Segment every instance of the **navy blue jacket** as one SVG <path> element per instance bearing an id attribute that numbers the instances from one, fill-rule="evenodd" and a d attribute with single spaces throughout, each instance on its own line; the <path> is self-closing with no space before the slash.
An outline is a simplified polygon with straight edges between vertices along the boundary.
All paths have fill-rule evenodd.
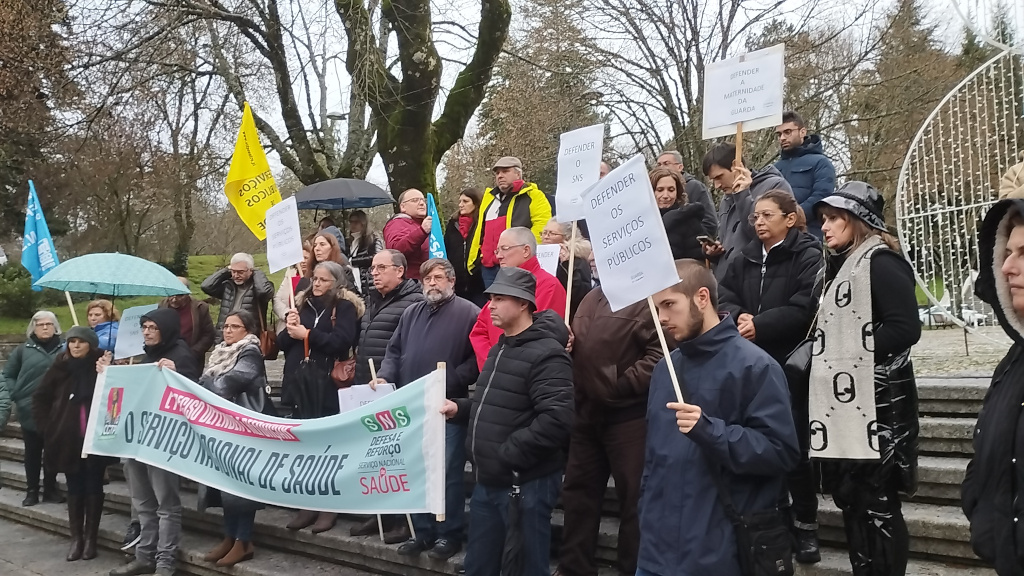
<path id="1" fill-rule="evenodd" d="M 836 185 L 836 176 L 834 167 L 831 161 L 824 153 L 820 137 L 815 134 L 806 136 L 801 146 L 780 152 L 782 157 L 775 165 L 790 185 L 797 201 L 805 213 L 808 225 L 808 231 L 820 239 L 822 237 L 821 222 L 813 208 L 814 204 L 833 193 Z"/>
<path id="2" fill-rule="evenodd" d="M 720 503 L 708 466 L 709 460 L 720 465 L 733 502 L 741 514 L 776 508 L 785 475 L 801 458 L 783 369 L 763 350 L 740 336 L 732 319 L 727 316 L 718 325 L 699 337 L 680 343 L 670 357 L 688 392 L 685 402 L 702 407 L 702 417 L 687 435 L 679 432 L 674 413 L 665 406 L 676 399 L 664 358 L 655 367 L 650 386 L 646 454 L 638 509 L 641 535 L 638 567 L 660 576 L 741 576 L 734 530 Z"/>
<path id="3" fill-rule="evenodd" d="M 469 337 L 480 310 L 475 304 L 456 295 L 434 306 L 425 300 L 414 303 L 405 309 L 389 342 L 377 376 L 395 384 L 399 388 L 435 370 L 438 362 L 446 362 L 446 389 L 448 399 L 468 397 L 468 386 L 476 382 L 479 372 L 475 355 Z"/>

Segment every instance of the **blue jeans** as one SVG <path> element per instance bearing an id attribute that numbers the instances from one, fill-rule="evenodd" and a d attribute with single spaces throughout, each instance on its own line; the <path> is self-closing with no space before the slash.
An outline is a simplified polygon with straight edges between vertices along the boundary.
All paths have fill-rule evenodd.
<path id="1" fill-rule="evenodd" d="M 466 459 L 465 452 L 465 445 L 467 430 L 467 425 L 446 422 L 445 427 L 445 461 L 446 465 L 445 502 L 445 522 L 437 522 L 432 514 L 416 514 L 412 516 L 417 539 L 422 542 L 432 544 L 438 537 L 461 542 L 463 535 L 465 502 L 464 477 Z"/>
<path id="2" fill-rule="evenodd" d="M 492 284 L 496 277 L 499 270 L 500 270 L 500 266 L 489 267 L 481 265 L 481 271 L 483 282 L 484 288 L 487 289 Z"/>
<path id="3" fill-rule="evenodd" d="M 240 512 L 225 510 L 223 515 L 225 530 L 225 536 L 237 540 L 244 542 L 251 542 L 256 510 Z"/>
<path id="4" fill-rule="evenodd" d="M 478 483 L 474 488 L 470 505 L 470 532 L 465 564 L 466 576 L 499 576 L 507 529 L 509 488 L 491 488 Z M 562 481 L 562 471 L 527 482 L 521 487 L 522 499 L 520 511 L 521 524 L 519 528 L 523 536 L 524 569 L 522 576 L 548 576 L 550 572 L 551 513 L 558 497 Z"/>

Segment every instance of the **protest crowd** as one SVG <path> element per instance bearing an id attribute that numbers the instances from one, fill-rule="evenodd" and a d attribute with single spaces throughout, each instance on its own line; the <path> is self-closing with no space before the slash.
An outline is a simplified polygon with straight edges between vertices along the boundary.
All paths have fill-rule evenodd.
<path id="1" fill-rule="evenodd" d="M 750 170 L 733 144 L 712 144 L 698 170 L 722 195 L 719 204 L 674 150 L 662 153 L 650 167 L 649 180 L 680 281 L 652 295 L 657 317 L 643 300 L 622 308 L 612 306 L 599 277 L 594 238 L 554 218 L 555 198 L 529 181 L 520 159 L 504 156 L 493 164 L 494 187 L 464 190 L 448 223 L 432 221 L 423 192 L 410 188 L 397 197 L 397 212 L 378 234 L 360 209 L 349 213 L 348 237 L 328 218 L 303 243 L 303 257 L 276 288 L 249 254 L 236 254 L 200 288 L 221 305 L 214 319 L 207 303 L 186 295 L 169 297 L 140 318 L 145 353 L 133 363 L 151 363 L 196 382 L 217 396 L 254 412 L 299 421 L 339 414 L 338 388 L 355 385 L 404 387 L 446 364 L 444 521 L 427 514 L 369 516 L 351 528 L 351 536 L 382 537 L 402 555 L 448 560 L 465 549 L 464 572 L 470 576 L 509 574 L 502 555 L 513 532 L 520 541 L 522 575 L 594 576 L 602 502 L 611 477 L 620 505 L 616 569 L 636 576 L 793 574 L 792 563 L 819 563 L 818 493 L 830 495 L 842 512 L 853 575 L 906 574 L 910 542 L 899 495 L 914 494 L 917 481 L 918 406 L 910 351 L 920 337 L 913 273 L 884 222 L 882 194 L 866 181 L 839 185 L 818 136 L 809 133 L 798 113 L 787 112 L 776 129 L 782 156 L 776 164 Z M 111 365 L 120 312 L 108 299 L 89 303 L 88 326 L 63 330 L 52 312 L 37 311 L 0 379 L 0 408 L 14 405 L 24 433 L 28 487 L 23 506 L 58 500 L 56 474 L 65 476 L 71 540 L 67 561 L 95 558 L 106 467 L 117 459 L 96 455 L 80 458 L 96 377 Z M 976 457 L 964 486 L 964 509 L 974 525 L 983 527 L 984 557 L 1016 575 L 1022 568 L 1014 518 L 1023 504 L 1010 485 L 1021 479 L 1017 443 L 996 441 L 1017 435 L 1023 387 L 996 385 L 979 424 Z M 123 464 L 133 506 L 123 545 L 135 557 L 110 575 L 173 574 L 182 530 L 181 478 L 171 470 L 129 459 Z M 996 206 L 980 233 L 984 264 L 979 285 L 1019 347 L 1024 319 L 1024 201 L 1009 199 Z M 211 487 L 201 488 L 199 504 L 224 509 L 224 538 L 203 560 L 225 568 L 253 558 L 252 526 L 263 503 Z M 297 509 L 286 528 L 321 533 L 334 529 L 338 513 Z M 271 339 L 285 360 L 280 402 L 270 399 L 266 363 Z M 565 520 L 555 565 L 551 557 L 551 516 L 560 500 Z M 541 267 L 537 247 L 559 245 L 555 269 Z M 432 257 L 428 246 L 433 228 L 442 229 L 446 258 Z M 1016 355 L 999 368 L 1008 380 L 1021 367 Z M 472 466 L 472 495 L 465 513 L 466 461 Z M 508 511 L 513 493 L 518 503 L 515 527 Z"/>

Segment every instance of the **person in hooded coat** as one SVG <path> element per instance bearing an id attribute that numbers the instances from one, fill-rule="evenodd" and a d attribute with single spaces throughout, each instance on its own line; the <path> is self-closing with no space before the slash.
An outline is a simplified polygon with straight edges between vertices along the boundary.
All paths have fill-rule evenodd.
<path id="1" fill-rule="evenodd" d="M 807 337 L 815 315 L 822 285 L 820 274 L 824 261 L 819 241 L 807 232 L 803 224 L 802 211 L 793 196 L 783 191 L 770 191 L 757 201 L 752 217 L 757 235 L 730 264 L 719 286 L 720 307 L 736 320 L 740 335 L 756 344 L 781 365 L 785 365 L 787 356 Z M 809 435 L 807 411 L 808 391 L 805 382 L 788 381 L 794 419 L 799 436 L 802 460 L 787 478 L 788 488 L 784 493 L 784 508 L 789 509 L 789 495 L 793 500 L 791 511 L 793 526 L 798 543 L 796 557 L 800 563 L 820 562 L 817 532 L 817 481 L 808 456 Z"/>
<path id="2" fill-rule="evenodd" d="M 71 545 L 66 561 L 91 560 L 97 556 L 97 536 L 104 503 L 103 478 L 107 466 L 116 462 L 115 458 L 93 455 L 82 458 L 82 448 L 97 376 L 96 362 L 104 353 L 97 334 L 87 327 L 74 326 L 66 332 L 67 346 L 47 371 L 33 396 L 33 414 L 44 443 L 45 468 L 52 473 L 64 473 L 68 488 L 67 504 Z"/>
<path id="3" fill-rule="evenodd" d="M 109 576 L 127 576 L 156 573 L 162 576 L 174 574 L 181 533 L 180 477 L 172 472 L 128 458 L 123 465 L 134 509 L 137 514 L 141 530 L 141 537 L 135 548 L 135 560 L 111 571 Z M 158 308 L 140 318 L 144 343 L 143 363 L 152 363 L 164 369 L 172 370 L 193 381 L 197 381 L 201 374 L 201 368 L 193 352 L 180 336 L 180 320 L 177 311 L 167 308 Z M 98 370 L 109 363 L 110 356 L 106 355 L 98 360 Z"/>
<path id="4" fill-rule="evenodd" d="M 1010 349 L 995 370 L 975 428 L 973 443 L 974 452 L 962 484 L 962 508 L 970 524 L 972 549 L 981 559 L 993 565 L 1000 576 L 1024 576 L 1024 531 L 1020 530 L 1018 520 L 1024 513 L 1024 384 L 1024 248 L 1024 199 L 1006 199 L 994 204 L 985 217 L 979 233 L 979 275 L 975 285 L 976 294 L 993 308 L 999 323 L 1012 341 Z"/>
<path id="5" fill-rule="evenodd" d="M 918 400 L 910 351 L 921 335 L 912 268 L 900 254 L 896 240 L 888 233 L 883 217 L 884 202 L 879 191 L 865 182 L 851 181 L 816 205 L 829 255 L 826 262 L 826 282 L 815 329 L 815 348 L 809 375 L 810 456 L 821 464 L 821 485 L 842 511 L 853 576 L 901 575 L 906 572 L 909 548 L 909 535 L 898 494 L 913 495 L 917 487 Z"/>
<path id="6" fill-rule="evenodd" d="M 286 316 L 286 328 L 278 334 L 278 343 L 285 358 L 284 377 L 285 385 L 306 386 L 306 391 L 296 390 L 296 417 L 309 419 L 339 414 L 339 403 L 336 385 L 328 375 L 336 361 L 344 361 L 350 357 L 357 342 L 360 319 L 366 309 L 362 299 L 350 289 L 343 267 L 335 262 L 327 261 L 314 266 L 311 287 L 295 296 L 295 309 L 289 310 Z M 296 531 L 311 526 L 314 534 L 330 530 L 335 525 L 337 514 L 300 509 L 297 514 L 286 526 L 290 530 Z M 318 382 L 288 382 L 303 375 L 299 368 L 307 356 L 311 365 L 324 375 Z"/>

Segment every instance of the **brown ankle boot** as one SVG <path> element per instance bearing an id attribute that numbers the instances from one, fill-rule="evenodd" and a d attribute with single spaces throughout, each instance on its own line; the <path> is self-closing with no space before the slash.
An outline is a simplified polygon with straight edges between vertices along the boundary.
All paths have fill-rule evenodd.
<path id="1" fill-rule="evenodd" d="M 240 540 L 236 540 L 233 546 L 225 556 L 216 562 L 216 566 L 221 567 L 229 567 L 243 561 L 250 560 L 254 557 L 254 547 L 251 542 L 244 542 Z"/>
<path id="2" fill-rule="evenodd" d="M 69 495 L 67 503 L 69 524 L 70 540 L 70 548 L 66 558 L 69 562 L 81 559 L 84 545 L 83 535 L 84 519 L 84 500 L 81 496 L 75 495 Z"/>
<path id="3" fill-rule="evenodd" d="M 84 515 L 84 546 L 82 556 L 82 560 L 91 560 L 97 557 L 97 548 L 98 532 L 103 509 L 103 505 L 105 496 L 102 493 L 89 495 L 85 497 Z"/>
<path id="4" fill-rule="evenodd" d="M 286 526 L 287 530 L 297 531 L 312 525 L 318 520 L 318 512 L 306 510 L 299 510 L 296 515 Z"/>
<path id="5" fill-rule="evenodd" d="M 337 515 L 336 513 L 320 512 L 315 523 L 312 527 L 312 533 L 317 534 L 331 530 L 335 526 Z"/>
<path id="6" fill-rule="evenodd" d="M 235 539 L 226 536 L 225 539 L 214 548 L 204 555 L 203 560 L 206 562 L 217 562 L 226 556 L 232 549 L 236 542 Z"/>

